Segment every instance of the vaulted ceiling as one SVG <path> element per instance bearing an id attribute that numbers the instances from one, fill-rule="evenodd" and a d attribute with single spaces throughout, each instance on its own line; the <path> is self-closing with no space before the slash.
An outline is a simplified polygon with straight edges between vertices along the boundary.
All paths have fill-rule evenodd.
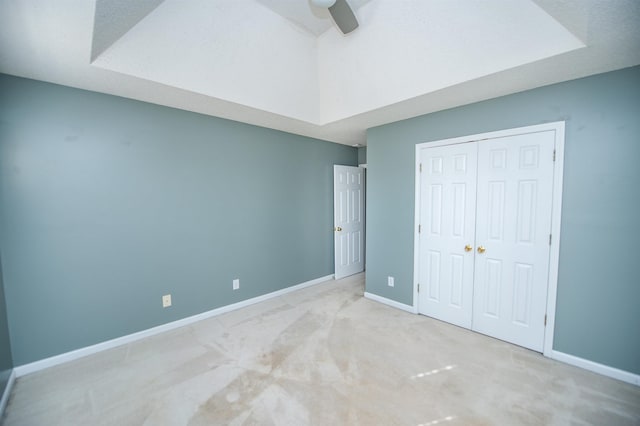
<path id="1" fill-rule="evenodd" d="M 309 0 L 1 0 L 0 5 L 0 72 L 156 103 L 346 144 L 365 144 L 367 128 L 431 112 L 580 77 L 640 64 L 640 0 L 349 0 L 361 26 L 346 37 L 337 30 L 327 11 L 313 6 Z"/>

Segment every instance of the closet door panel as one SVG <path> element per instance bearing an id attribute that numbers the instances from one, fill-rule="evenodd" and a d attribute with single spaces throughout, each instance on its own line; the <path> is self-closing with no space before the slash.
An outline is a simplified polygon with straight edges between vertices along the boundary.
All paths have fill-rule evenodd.
<path id="1" fill-rule="evenodd" d="M 473 251 L 465 251 L 465 246 L 473 246 L 475 230 L 475 212 L 477 149 L 477 143 L 461 144 L 427 148 L 422 149 L 420 155 L 422 167 L 420 187 L 420 215 L 421 231 L 419 235 L 420 241 L 419 280 L 421 287 L 419 295 L 419 309 L 420 313 L 464 327 L 471 328 L 473 293 Z"/>
<path id="2" fill-rule="evenodd" d="M 476 245 L 474 279 L 474 295 L 472 329 L 482 333 L 539 351 L 543 349 L 548 277 L 552 203 L 554 132 L 539 132 L 482 141 L 478 145 L 478 164 L 476 230 Z"/>

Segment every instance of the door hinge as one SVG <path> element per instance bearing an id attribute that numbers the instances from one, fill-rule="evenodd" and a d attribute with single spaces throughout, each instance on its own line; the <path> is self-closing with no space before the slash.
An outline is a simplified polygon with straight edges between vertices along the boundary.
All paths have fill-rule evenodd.
<path id="1" fill-rule="evenodd" d="M 546 328 L 547 322 L 547 316 L 545 313 L 544 321 L 544 325 Z"/>
<path id="2" fill-rule="evenodd" d="M 418 230 L 419 233 L 421 233 L 421 225 L 419 225 Z"/>
<path id="3" fill-rule="evenodd" d="M 420 290 L 420 285 L 418 282 L 417 287 L 417 291 L 419 294 Z"/>
<path id="4" fill-rule="evenodd" d="M 552 243 L 552 234 L 550 234 L 549 237 L 549 245 L 553 244 Z"/>
<path id="5" fill-rule="evenodd" d="M 556 151 L 554 148 L 553 155 L 553 160 L 555 163 L 556 159 Z"/>
<path id="6" fill-rule="evenodd" d="M 419 171 L 422 172 L 422 163 L 420 163 L 419 166 Z"/>

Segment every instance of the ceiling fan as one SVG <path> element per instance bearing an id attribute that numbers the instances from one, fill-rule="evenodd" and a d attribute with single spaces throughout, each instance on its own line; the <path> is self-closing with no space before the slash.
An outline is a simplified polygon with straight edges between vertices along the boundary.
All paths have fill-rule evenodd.
<path id="1" fill-rule="evenodd" d="M 337 26 L 343 34 L 347 34 L 356 29 L 359 25 L 356 17 L 347 0 L 311 0 L 312 5 L 323 8 L 328 8 L 329 12 Z"/>

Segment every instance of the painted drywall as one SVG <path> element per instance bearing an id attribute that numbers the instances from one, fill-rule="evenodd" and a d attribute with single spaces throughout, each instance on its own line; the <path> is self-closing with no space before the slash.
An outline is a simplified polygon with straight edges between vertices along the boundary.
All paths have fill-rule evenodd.
<path id="1" fill-rule="evenodd" d="M 592 361 L 640 375 L 640 318 L 638 307 L 640 296 L 637 243 L 640 239 L 640 223 L 638 219 L 640 174 L 640 66 L 537 89 L 386 125 L 368 130 L 367 221 L 367 291 L 409 305 L 413 304 L 414 184 L 415 144 L 466 135 L 562 120 L 566 121 L 566 134 L 559 274 L 554 349 Z M 395 276 L 395 288 L 387 287 L 388 275 Z"/>
<path id="2" fill-rule="evenodd" d="M 380 0 L 367 3 L 356 12 L 361 26 L 347 37 L 332 29 L 322 34 L 317 41 L 320 112 L 320 123 L 328 123 L 350 117 L 470 81 L 584 47 L 583 43 L 557 21 L 532 1 L 526 0 L 511 1 L 487 0 L 479 2 L 458 1 L 415 1 Z M 452 28 L 458 29 L 452 37 Z"/>
<path id="3" fill-rule="evenodd" d="M 359 147 L 358 150 L 358 164 L 366 164 L 367 162 L 367 148 L 365 147 Z"/>
<path id="4" fill-rule="evenodd" d="M 14 365 L 20 365 L 251 298 L 333 273 L 333 164 L 357 165 L 357 152 L 355 148 L 155 105 L 5 75 L 0 77 L 0 176 L 3 184 L 1 234 L 5 286 Z M 171 293 L 174 306 L 163 310 L 160 297 Z M 232 279 L 240 279 L 240 290 L 232 291 Z"/>
<path id="5" fill-rule="evenodd" d="M 95 9 L 91 55 L 92 61 L 97 57 L 141 20 L 164 0 L 140 0 L 133 2 L 126 0 L 96 0 L 95 5 Z"/>
<path id="6" fill-rule="evenodd" d="M 139 78 L 198 93 L 307 122 L 317 123 L 319 118 L 316 38 L 267 8 L 254 2 L 193 0 L 187 8 L 182 0 L 166 0 L 109 47 L 91 65 Z"/>
<path id="7" fill-rule="evenodd" d="M 0 254 L 0 399 L 3 395 L 13 368 L 9 330 L 6 309 L 2 268 L 2 258 Z"/>

